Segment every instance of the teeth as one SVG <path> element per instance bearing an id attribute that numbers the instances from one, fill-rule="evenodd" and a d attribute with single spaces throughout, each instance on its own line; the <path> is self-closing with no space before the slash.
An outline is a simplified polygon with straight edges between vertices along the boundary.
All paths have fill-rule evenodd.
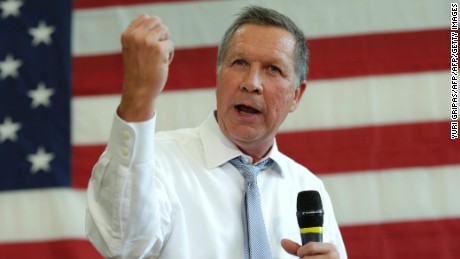
<path id="1" fill-rule="evenodd" d="M 243 111 L 240 111 L 240 113 L 245 114 L 253 114 L 248 112 Z"/>
<path id="2" fill-rule="evenodd" d="M 247 114 L 255 114 L 260 112 L 255 109 L 254 108 L 242 105 L 238 105 L 237 108 L 240 113 Z"/>

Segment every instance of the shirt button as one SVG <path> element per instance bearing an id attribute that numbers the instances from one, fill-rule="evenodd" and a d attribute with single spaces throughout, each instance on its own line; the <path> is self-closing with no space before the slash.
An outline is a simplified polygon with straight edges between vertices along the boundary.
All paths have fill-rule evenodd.
<path id="1" fill-rule="evenodd" d="M 121 151 L 122 155 L 126 157 L 129 156 L 129 152 L 130 153 L 128 148 L 124 147 L 121 149 Z"/>
<path id="2" fill-rule="evenodd" d="M 130 133 L 128 131 L 124 131 L 122 134 L 123 139 L 125 140 L 129 140 L 130 138 Z"/>

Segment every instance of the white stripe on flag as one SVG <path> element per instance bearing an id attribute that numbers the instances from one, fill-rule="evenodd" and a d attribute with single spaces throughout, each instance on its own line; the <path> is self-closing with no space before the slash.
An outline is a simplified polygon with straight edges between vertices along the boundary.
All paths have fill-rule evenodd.
<path id="1" fill-rule="evenodd" d="M 72 40 L 73 54 L 78 56 L 85 55 L 120 52 L 120 35 L 132 19 L 143 12 L 153 15 L 158 15 L 169 28 L 176 48 L 200 47 L 212 45 L 217 45 L 224 32 L 241 8 L 249 4 L 257 4 L 279 10 L 293 19 L 305 33 L 308 38 L 312 38 L 384 32 L 406 31 L 448 27 L 448 1 L 421 0 L 389 1 L 375 0 L 359 1 L 352 4 L 348 1 L 312 1 L 298 0 L 286 2 L 277 0 L 269 0 L 245 1 L 239 0 L 235 1 L 201 2 L 161 4 L 149 4 L 91 9 L 84 9 L 75 11 L 73 17 Z M 101 42 L 101 34 L 105 40 Z"/>
<path id="2" fill-rule="evenodd" d="M 432 219 L 456 217 L 460 217 L 460 208 L 458 200 L 460 196 L 460 189 L 457 185 L 460 181 L 460 166 L 421 167 L 405 169 L 383 170 L 371 172 L 360 171 L 356 173 L 329 175 L 320 175 L 331 197 L 334 206 L 335 214 L 340 225 L 350 225 L 374 223 Z"/>
<path id="3" fill-rule="evenodd" d="M 32 241 L 35 240 L 46 240 L 62 238 L 86 238 L 84 231 L 85 227 L 86 195 L 84 190 L 80 191 L 67 188 L 50 188 L 38 190 L 28 190 L 0 193 L 0 202 L 1 206 L 0 213 L 0 242 Z"/>
<path id="4" fill-rule="evenodd" d="M 438 87 L 449 84 L 449 74 L 445 72 L 431 72 L 429 73 L 405 74 L 389 76 L 361 77 L 338 80 L 321 80 L 313 81 L 309 84 L 296 112 L 290 114 L 281 127 L 282 132 L 298 130 L 327 129 L 371 125 L 449 120 L 449 106 L 444 104 L 448 101 L 449 87 Z M 173 91 L 165 92 L 158 98 L 157 105 L 158 117 L 157 130 L 163 130 L 197 126 L 215 107 L 215 97 L 214 88 L 188 91 Z M 77 145 L 88 144 L 98 144 L 107 142 L 113 115 L 119 102 L 119 95 L 106 95 L 94 97 L 77 97 L 72 100 L 72 143 Z"/>

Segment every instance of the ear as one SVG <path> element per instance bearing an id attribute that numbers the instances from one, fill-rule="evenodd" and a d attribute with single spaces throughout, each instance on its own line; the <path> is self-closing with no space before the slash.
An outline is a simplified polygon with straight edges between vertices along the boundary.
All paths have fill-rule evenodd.
<path id="1" fill-rule="evenodd" d="M 299 87 L 295 89 L 295 93 L 293 102 L 290 109 L 290 112 L 292 112 L 296 110 L 305 90 L 306 90 L 307 84 L 306 80 L 303 80 Z"/>

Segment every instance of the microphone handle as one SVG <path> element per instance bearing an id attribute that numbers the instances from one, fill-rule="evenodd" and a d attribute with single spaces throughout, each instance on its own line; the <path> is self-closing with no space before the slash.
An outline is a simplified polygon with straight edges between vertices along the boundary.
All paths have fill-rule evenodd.
<path id="1" fill-rule="evenodd" d="M 301 238 L 302 244 L 302 246 L 308 243 L 309 242 L 322 242 L 323 240 L 323 231 L 322 227 L 311 227 L 307 228 L 304 228 L 300 229 Z"/>

